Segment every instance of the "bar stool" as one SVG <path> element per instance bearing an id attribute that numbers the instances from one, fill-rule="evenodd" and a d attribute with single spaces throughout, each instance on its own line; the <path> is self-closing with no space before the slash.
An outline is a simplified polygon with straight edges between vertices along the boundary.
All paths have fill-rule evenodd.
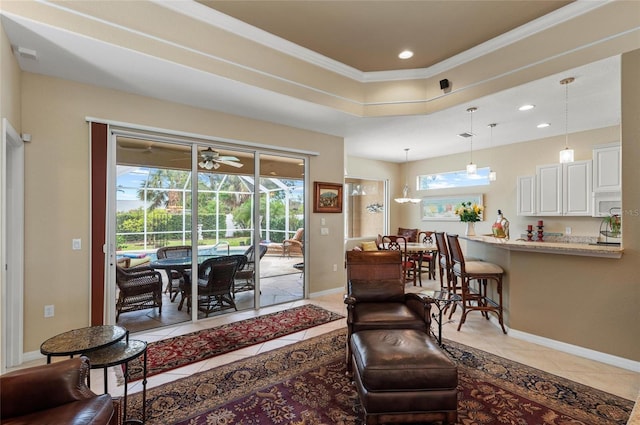
<path id="1" fill-rule="evenodd" d="M 449 252 L 448 247 L 446 241 L 446 237 L 444 232 L 434 232 L 436 246 L 438 251 L 439 274 L 441 290 L 447 288 L 447 290 L 450 290 L 451 275 L 451 265 Z M 446 275 L 446 284 L 445 286 L 444 279 Z"/>
<path id="2" fill-rule="evenodd" d="M 457 285 L 457 278 L 461 279 L 462 314 L 459 325 L 457 330 L 459 331 L 466 318 L 467 314 L 471 311 L 479 311 L 489 320 L 488 313 L 491 312 L 495 313 L 498 317 L 500 325 L 504 333 L 507 333 L 504 326 L 502 298 L 502 279 L 505 271 L 499 266 L 492 263 L 481 261 L 465 261 L 457 235 L 453 234 L 447 234 L 447 239 L 451 256 L 451 267 L 453 283 Z M 499 299 L 497 302 L 487 296 L 487 280 L 492 280 L 496 282 L 496 289 Z M 478 281 L 478 291 L 471 289 L 470 282 L 474 280 Z"/>

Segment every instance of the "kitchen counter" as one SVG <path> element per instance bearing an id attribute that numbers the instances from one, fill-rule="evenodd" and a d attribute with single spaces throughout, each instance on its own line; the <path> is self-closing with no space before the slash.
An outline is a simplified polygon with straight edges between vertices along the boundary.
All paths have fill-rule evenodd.
<path id="1" fill-rule="evenodd" d="M 496 247 L 513 251 L 522 251 L 538 253 L 547 253 L 567 255 L 596 257 L 613 258 L 618 259 L 622 257 L 624 249 L 620 246 L 602 245 L 592 245 L 584 243 L 548 242 L 543 242 L 520 240 L 507 240 L 493 237 L 492 235 L 468 236 L 461 235 L 460 238 L 470 241 L 489 244 Z"/>

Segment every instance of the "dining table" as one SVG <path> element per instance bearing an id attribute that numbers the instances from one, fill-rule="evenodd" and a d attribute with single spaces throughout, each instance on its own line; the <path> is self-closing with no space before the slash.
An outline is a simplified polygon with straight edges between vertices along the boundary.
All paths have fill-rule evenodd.
<path id="1" fill-rule="evenodd" d="M 183 307 L 185 300 L 190 293 L 191 287 L 191 271 L 193 263 L 193 260 L 191 256 L 185 257 L 177 257 L 157 259 L 150 262 L 149 266 L 152 268 L 164 270 L 169 276 L 172 271 L 178 271 L 183 275 L 184 282 L 180 284 L 182 294 L 180 302 L 178 306 L 178 310 L 181 311 Z M 198 255 L 197 257 L 198 265 L 207 259 L 219 256 L 220 255 Z"/>
<path id="2" fill-rule="evenodd" d="M 428 244 L 421 242 L 406 242 L 406 253 L 419 255 L 418 266 L 418 270 L 421 270 L 422 267 L 423 255 L 420 254 L 430 253 L 431 257 L 429 265 L 429 269 L 435 277 L 435 260 L 436 254 L 438 250 L 436 244 Z M 422 286 L 421 273 L 417 273 L 420 286 Z M 387 243 L 382 243 L 382 249 L 387 249 Z"/>

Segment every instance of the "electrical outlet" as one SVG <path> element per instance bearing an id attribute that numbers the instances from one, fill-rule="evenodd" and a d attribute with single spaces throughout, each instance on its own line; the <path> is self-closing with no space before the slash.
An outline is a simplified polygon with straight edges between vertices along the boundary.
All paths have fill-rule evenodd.
<path id="1" fill-rule="evenodd" d="M 333 264 L 333 272 L 337 272 L 337 264 Z"/>
<path id="2" fill-rule="evenodd" d="M 72 249 L 75 250 L 81 250 L 81 239 L 72 239 Z"/>
<path id="3" fill-rule="evenodd" d="M 565 234 L 567 235 L 571 235 L 572 231 L 572 228 L 568 226 L 566 227 L 565 228 Z"/>
<path id="4" fill-rule="evenodd" d="M 45 305 L 44 308 L 44 316 L 45 318 L 54 317 L 54 305 Z"/>

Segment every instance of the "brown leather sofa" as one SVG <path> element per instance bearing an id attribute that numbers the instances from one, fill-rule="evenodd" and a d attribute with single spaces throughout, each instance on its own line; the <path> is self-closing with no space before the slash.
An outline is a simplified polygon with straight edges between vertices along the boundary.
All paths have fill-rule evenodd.
<path id="1" fill-rule="evenodd" d="M 88 357 L 78 357 L 49 364 L 15 371 L 0 376 L 0 422 L 4 425 L 30 424 L 47 425 L 61 424 L 70 425 L 99 425 L 104 424 L 117 425 L 118 421 L 114 406 L 114 402 L 109 394 L 99 395 L 93 393 L 87 385 L 87 377 L 90 367 Z"/>

